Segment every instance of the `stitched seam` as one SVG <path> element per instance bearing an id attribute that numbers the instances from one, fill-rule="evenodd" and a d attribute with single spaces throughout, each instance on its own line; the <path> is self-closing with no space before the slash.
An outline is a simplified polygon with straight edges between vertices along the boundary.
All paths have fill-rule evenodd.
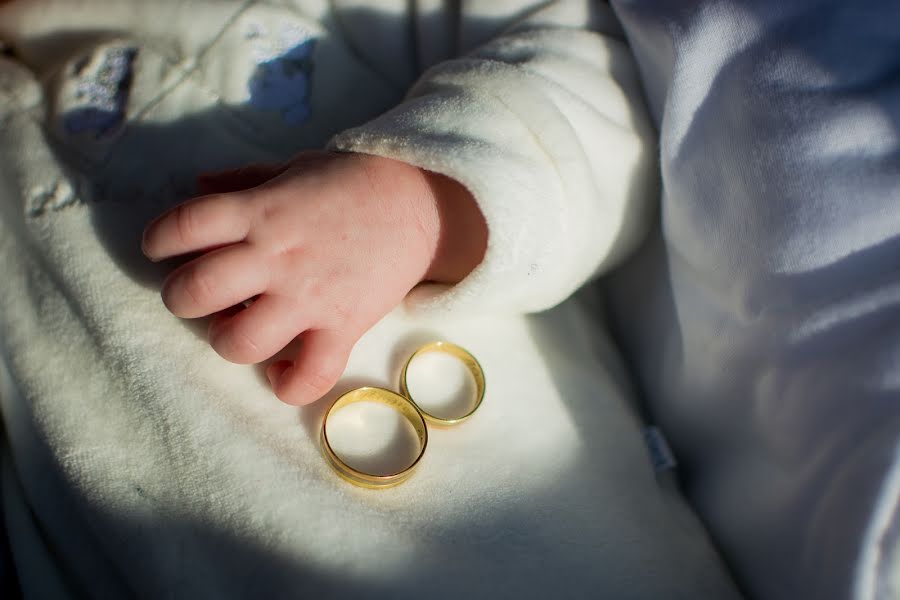
<path id="1" fill-rule="evenodd" d="M 256 0 L 247 0 L 223 25 L 219 31 L 206 46 L 202 48 L 192 57 L 183 61 L 173 66 L 180 68 L 182 75 L 148 102 L 144 106 L 133 118 L 135 121 L 142 119 L 151 109 L 155 107 L 183 83 L 197 73 L 201 61 L 206 55 L 221 39 L 225 34 L 244 13 L 258 1 Z M 205 86 L 201 86 L 203 90 L 208 92 L 218 101 L 220 96 L 210 90 Z M 201 82 L 194 80 L 197 84 Z"/>

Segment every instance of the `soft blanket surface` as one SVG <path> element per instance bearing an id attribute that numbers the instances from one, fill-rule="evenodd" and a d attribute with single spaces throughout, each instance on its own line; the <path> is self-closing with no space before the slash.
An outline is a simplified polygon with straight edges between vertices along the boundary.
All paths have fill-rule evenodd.
<path id="1" fill-rule="evenodd" d="M 392 44 L 378 45 L 383 55 L 360 53 L 352 37 L 364 25 L 380 40 L 402 42 L 411 21 L 406 2 L 342 3 L 337 11 L 313 1 L 292 3 L 150 2 L 43 3 L 13 4 L 0 13 L 0 34 L 10 37 L 23 59 L 0 61 L 0 255 L 4 280 L 0 288 L 0 399 L 6 436 L 2 457 L 3 509 L 17 577 L 26 597 L 423 597 L 527 597 L 726 598 L 737 596 L 706 534 L 667 475 L 653 472 L 628 382 L 589 297 L 573 300 L 537 317 L 479 316 L 465 312 L 419 317 L 398 310 L 360 340 L 340 386 L 327 400 L 302 410 L 280 404 L 256 367 L 227 364 L 206 345 L 203 325 L 171 317 L 159 301 L 158 286 L 169 265 L 150 265 L 139 255 L 139 234 L 147 219 L 191 192 L 194 175 L 208 169 L 285 157 L 302 148 L 321 146 L 334 134 L 372 118 L 399 100 L 417 69 L 391 61 Z M 322 411 L 334 394 L 353 386 L 371 384 L 394 388 L 401 361 L 423 340 L 447 338 L 468 348 L 481 360 L 488 377 L 488 396 L 474 419 L 457 429 L 433 432 L 428 452 L 414 477 L 398 488 L 376 492 L 351 487 L 330 472 L 317 446 Z M 496 34 L 505 20 L 535 7 L 484 4 L 456 38 L 472 46 Z M 628 234 L 595 242 L 612 259 L 637 242 L 635 218 L 616 208 Z M 421 20 L 432 44 L 416 61 L 421 68 L 447 56 L 434 19 Z M 617 126 L 630 158 L 640 157 L 640 138 Z M 511 56 L 534 40 L 527 35 L 491 51 Z M 494 291 L 497 306 L 529 296 Z M 612 91 L 610 105 L 627 118 L 621 91 Z M 544 305 L 569 293 L 561 288 L 534 302 Z M 614 208 L 617 180 L 603 180 Z M 525 249 L 517 255 L 526 267 L 533 261 Z M 588 35 L 589 49 L 608 48 Z"/>
<path id="2" fill-rule="evenodd" d="M 663 197 L 661 223 L 639 255 L 614 278 L 616 325 L 644 389 L 651 412 L 661 422 L 687 468 L 687 491 L 750 594 L 763 599 L 900 598 L 900 143 L 900 4 L 892 1 L 755 1 L 683 2 L 624 0 L 614 3 L 638 59 L 660 136 Z"/>

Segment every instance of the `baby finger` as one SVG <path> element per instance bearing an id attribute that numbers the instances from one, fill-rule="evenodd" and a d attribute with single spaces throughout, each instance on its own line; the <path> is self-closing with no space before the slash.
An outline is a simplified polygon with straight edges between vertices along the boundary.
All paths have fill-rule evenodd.
<path id="1" fill-rule="evenodd" d="M 298 333 L 307 327 L 294 302 L 283 297 L 267 294 L 263 294 L 248 307 L 232 315 L 217 316 L 209 325 L 209 341 L 214 350 L 227 360 L 240 364 L 250 364 L 264 361 L 278 352 L 294 339 Z"/>
<path id="2" fill-rule="evenodd" d="M 246 191 L 232 194 L 217 194 L 193 199 L 177 206 L 157 218 L 146 227 L 142 241 L 142 250 L 147 257 L 155 261 L 186 253 L 205 250 L 211 248 L 244 240 L 248 234 L 251 224 L 251 213 Z"/>
<path id="3" fill-rule="evenodd" d="M 269 275 L 264 262 L 248 244 L 236 244 L 210 252 L 180 267 L 171 273 L 163 284 L 162 295 L 164 304 L 175 315 L 184 318 L 202 317 L 235 305 L 264 292 L 269 284 Z"/>

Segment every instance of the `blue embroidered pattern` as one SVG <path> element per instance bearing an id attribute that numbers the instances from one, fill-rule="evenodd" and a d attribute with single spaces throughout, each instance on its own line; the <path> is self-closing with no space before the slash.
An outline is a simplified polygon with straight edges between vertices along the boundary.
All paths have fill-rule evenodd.
<path id="1" fill-rule="evenodd" d="M 119 47 L 105 50 L 102 61 L 94 73 L 82 74 L 88 68 L 89 58 L 76 66 L 76 75 L 83 77 L 76 86 L 75 97 L 80 106 L 69 110 L 63 115 L 63 121 L 66 131 L 71 134 L 92 133 L 99 139 L 114 130 L 124 119 L 131 84 L 133 63 L 137 53 L 137 48 Z"/>
<path id="2" fill-rule="evenodd" d="M 251 105 L 261 110 L 270 110 L 280 112 L 285 123 L 292 125 L 298 125 L 306 121 L 310 116 L 308 100 L 309 92 L 309 73 L 311 69 L 310 57 L 315 40 L 308 40 L 288 50 L 285 54 L 270 61 L 260 63 L 248 83 Z"/>
<path id="3" fill-rule="evenodd" d="M 248 81 L 249 104 L 258 110 L 279 112 L 285 124 L 298 125 L 310 119 L 310 78 L 312 70 L 312 56 L 316 40 L 308 31 L 285 25 L 277 36 L 268 32 L 264 26 L 252 25 L 244 35 L 254 46 L 254 56 L 257 67 Z"/>

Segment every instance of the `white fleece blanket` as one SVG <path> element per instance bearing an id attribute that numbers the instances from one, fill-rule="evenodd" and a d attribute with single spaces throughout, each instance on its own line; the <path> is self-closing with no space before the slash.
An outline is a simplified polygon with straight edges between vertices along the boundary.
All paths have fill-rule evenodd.
<path id="1" fill-rule="evenodd" d="M 0 9 L 0 36 L 12 43 L 20 58 L 0 61 L 0 385 L 5 441 L 2 457 L 3 511 L 17 581 L 28 598 L 85 597 L 485 597 L 732 598 L 737 594 L 701 525 L 677 491 L 670 473 L 654 473 L 627 378 L 589 298 L 575 299 L 537 317 L 516 316 L 517 310 L 544 308 L 567 296 L 571 283 L 613 263 L 639 241 L 653 197 L 651 131 L 636 99 L 636 76 L 612 15 L 604 5 L 558 2 L 537 13 L 528 3 L 467 3 L 458 11 L 433 2 L 332 3 L 247 2 L 25 2 Z M 456 175 L 474 190 L 491 224 L 492 240 L 484 266 L 455 290 L 424 292 L 419 304 L 446 310 L 417 316 L 399 310 L 382 321 L 356 346 L 342 382 L 330 398 L 302 410 L 278 403 L 256 367 L 228 364 L 207 347 L 202 325 L 179 320 L 163 309 L 157 290 L 168 265 L 150 265 L 139 256 L 139 232 L 149 217 L 190 193 L 194 175 L 212 168 L 284 158 L 301 148 L 320 147 L 334 134 L 365 122 L 397 103 L 420 70 L 492 39 L 484 54 L 440 67 L 418 115 L 445 129 L 414 144 L 405 129 L 394 149 L 419 147 L 426 166 Z M 322 410 L 336 393 L 364 383 L 395 388 L 398 367 L 418 342 L 445 338 L 469 348 L 485 366 L 489 389 L 481 411 L 457 430 L 435 431 L 415 476 L 396 489 L 373 491 L 354 488 L 331 473 L 317 446 Z M 345 148 L 386 148 L 384 121 L 334 142 Z M 533 242 L 559 226 L 558 210 L 568 210 L 566 236 L 544 246 Z M 590 246 L 593 260 L 562 271 L 577 243 Z M 499 76 L 510 93 L 502 98 L 483 92 Z M 584 143 L 560 145 L 575 129 Z M 524 276 L 539 282 L 535 288 L 515 283 Z M 454 120 L 460 106 L 470 118 Z"/>

